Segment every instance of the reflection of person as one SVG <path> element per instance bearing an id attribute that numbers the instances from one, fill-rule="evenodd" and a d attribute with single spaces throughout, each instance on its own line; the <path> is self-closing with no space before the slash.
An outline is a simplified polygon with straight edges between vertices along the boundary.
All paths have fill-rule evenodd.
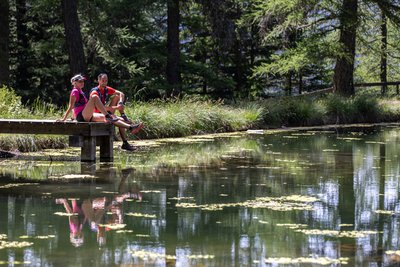
<path id="1" fill-rule="evenodd" d="M 125 96 L 122 92 L 115 89 L 111 87 L 107 86 L 108 82 L 108 77 L 106 73 L 102 73 L 98 75 L 98 86 L 91 89 L 90 94 L 90 98 L 94 97 L 98 97 L 105 106 L 110 97 L 110 103 L 106 106 L 106 110 L 111 114 L 114 114 L 117 109 L 121 116 L 121 120 L 126 123 L 130 124 L 134 128 L 131 132 L 131 134 L 135 134 L 144 126 L 142 122 L 136 124 L 132 124 L 132 121 L 128 119 L 125 113 L 124 108 Z M 130 151 L 132 151 L 136 149 L 128 143 L 126 134 L 122 127 L 119 127 L 119 131 L 121 138 L 123 142 L 121 148 Z M 95 112 L 100 112 L 99 110 L 95 110 Z"/>
<path id="2" fill-rule="evenodd" d="M 78 206 L 77 200 L 73 199 L 72 198 L 71 203 L 72 207 L 71 207 L 66 199 L 57 199 L 56 202 L 58 204 L 63 204 L 65 209 L 68 214 L 72 214 L 69 217 L 70 239 L 71 244 L 76 247 L 83 245 L 84 239 L 83 230 L 82 232 L 83 225 L 86 220 L 83 215 L 81 207 Z"/>
<path id="3" fill-rule="evenodd" d="M 112 198 L 103 197 L 99 197 L 92 200 L 90 199 L 83 201 L 82 208 L 84 214 L 90 226 L 91 230 L 97 233 L 97 241 L 100 246 L 106 245 L 106 232 L 113 226 L 117 226 L 124 223 L 123 214 L 123 202 L 127 199 L 133 199 L 142 200 L 142 195 L 138 192 L 130 192 L 126 184 L 127 177 L 132 173 L 134 169 L 130 168 L 122 170 L 122 175 L 118 190 L 119 194 L 114 195 Z"/>
<path id="4" fill-rule="evenodd" d="M 121 180 L 118 189 L 118 193 L 112 197 L 97 197 L 93 199 L 86 199 L 80 205 L 76 199 L 71 199 L 71 206 L 66 199 L 56 199 L 56 204 L 63 204 L 65 209 L 68 214 L 72 214 L 69 216 L 70 238 L 71 244 L 77 247 L 83 245 L 84 239 L 82 228 L 85 222 L 88 222 L 91 230 L 97 233 L 97 241 L 100 246 L 104 246 L 106 243 L 106 231 L 110 230 L 111 227 L 124 223 L 123 214 L 123 202 L 127 199 L 135 199 L 141 201 L 142 197 L 141 193 L 134 189 L 129 188 L 126 183 L 129 175 L 133 173 L 134 169 L 132 168 L 122 170 L 121 175 Z"/>
<path id="5" fill-rule="evenodd" d="M 106 245 L 105 244 L 105 236 L 104 229 L 100 225 L 104 224 L 105 214 L 105 213 L 108 208 L 107 206 L 106 208 L 107 202 L 107 198 L 105 197 L 101 197 L 92 200 L 88 199 L 83 202 L 82 207 L 83 212 L 89 223 L 91 230 L 97 232 L 97 240 L 100 246 Z"/>
<path id="6" fill-rule="evenodd" d="M 110 205 L 109 210 L 110 218 L 108 218 L 108 224 L 123 224 L 123 202 L 127 199 L 137 199 L 141 202 L 142 196 L 139 192 L 132 192 L 128 187 L 126 183 L 129 176 L 133 173 L 134 169 L 132 168 L 128 168 L 121 171 L 121 180 L 119 184 L 118 190 L 118 194 L 114 195 Z"/>

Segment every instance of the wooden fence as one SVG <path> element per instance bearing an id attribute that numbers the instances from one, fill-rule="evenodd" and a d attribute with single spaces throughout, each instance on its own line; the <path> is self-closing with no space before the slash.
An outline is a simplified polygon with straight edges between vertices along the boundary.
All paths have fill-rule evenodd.
<path id="1" fill-rule="evenodd" d="M 365 83 L 358 83 L 354 84 L 355 89 L 356 88 L 363 87 L 373 87 L 382 86 L 380 87 L 387 86 L 396 86 L 396 93 L 398 96 L 400 92 L 399 88 L 400 84 L 400 81 L 396 81 L 398 82 L 388 82 L 382 83 L 384 82 Z M 318 94 L 329 93 L 333 91 L 333 87 L 329 87 L 329 88 L 322 89 L 314 91 L 301 94 L 302 95 L 309 95 Z M 381 91 L 383 95 L 383 90 L 381 90 Z"/>

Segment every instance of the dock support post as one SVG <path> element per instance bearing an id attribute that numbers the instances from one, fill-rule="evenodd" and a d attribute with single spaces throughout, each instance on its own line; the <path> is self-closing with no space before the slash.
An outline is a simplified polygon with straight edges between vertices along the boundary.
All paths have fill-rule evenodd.
<path id="1" fill-rule="evenodd" d="M 98 137 L 98 145 L 100 145 L 100 161 L 107 162 L 112 162 L 113 160 L 113 135 L 108 135 L 110 136 L 102 136 Z"/>
<path id="2" fill-rule="evenodd" d="M 81 161 L 84 162 L 95 162 L 96 160 L 96 137 L 90 136 L 83 136 L 83 143 L 81 149 Z"/>

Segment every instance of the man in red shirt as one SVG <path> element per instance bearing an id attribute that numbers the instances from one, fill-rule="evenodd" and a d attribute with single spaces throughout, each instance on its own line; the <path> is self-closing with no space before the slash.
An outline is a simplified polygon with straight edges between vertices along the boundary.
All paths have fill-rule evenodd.
<path id="1" fill-rule="evenodd" d="M 132 135 L 136 133 L 144 126 L 142 122 L 134 124 L 129 120 L 124 112 L 124 105 L 125 97 L 124 93 L 113 88 L 108 86 L 108 77 L 106 73 L 102 73 L 98 75 L 98 86 L 91 89 L 90 93 L 90 97 L 97 94 L 105 106 L 107 102 L 110 98 L 110 103 L 106 106 L 106 110 L 113 115 L 117 109 L 121 115 L 121 119 L 127 123 L 132 124 L 132 127 L 136 129 L 136 131 L 131 131 Z M 129 144 L 127 140 L 127 136 L 124 128 L 119 127 L 119 132 L 123 143 L 121 147 L 123 149 L 131 151 L 135 150 L 135 148 Z M 97 109 L 95 112 L 99 112 Z"/>

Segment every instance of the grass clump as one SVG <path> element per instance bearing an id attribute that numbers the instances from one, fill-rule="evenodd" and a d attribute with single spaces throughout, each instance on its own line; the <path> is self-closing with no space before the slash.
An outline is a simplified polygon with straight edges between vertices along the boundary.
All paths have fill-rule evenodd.
<path id="1" fill-rule="evenodd" d="M 41 151 L 40 150 L 53 148 L 56 149 L 62 148 L 66 148 L 68 143 L 68 136 L 53 136 L 31 135 L 2 135 L 0 138 L 0 149 L 8 151 L 31 152 Z"/>
<path id="2" fill-rule="evenodd" d="M 396 98 L 394 99 L 384 99 L 379 102 L 379 109 L 381 113 L 382 120 L 385 121 L 400 121 L 400 100 Z"/>
<path id="3" fill-rule="evenodd" d="M 293 98 L 288 97 L 284 97 L 279 99 L 271 99 L 266 101 L 265 106 L 267 112 L 264 112 L 263 120 L 265 125 L 272 128 L 276 127 L 287 126 L 299 126 L 316 125 L 323 124 L 326 112 L 326 109 L 324 105 L 321 101 L 316 101 L 310 98 L 303 98 L 299 97 Z"/>
<path id="4" fill-rule="evenodd" d="M 394 101 L 381 100 L 367 95 L 359 95 L 347 98 L 333 94 L 317 98 L 311 97 L 287 97 L 276 99 L 270 99 L 265 102 L 265 108 L 268 112 L 263 116 L 264 124 L 268 127 L 295 126 L 307 126 L 333 124 L 364 123 L 368 123 L 386 121 L 397 121 L 400 115 L 400 109 L 393 108 L 390 104 Z"/>
<path id="5" fill-rule="evenodd" d="M 259 119 L 262 112 L 261 108 L 254 105 L 248 105 L 241 107 L 233 107 L 224 105 L 222 102 L 210 101 L 201 101 L 193 99 L 181 99 L 183 100 L 160 101 L 134 103 L 127 107 L 126 113 L 133 119 L 138 118 L 144 122 L 145 126 L 144 130 L 138 136 L 149 138 L 174 137 L 181 137 L 196 134 L 222 132 L 242 130 L 249 128 L 256 124 Z"/>
<path id="6" fill-rule="evenodd" d="M 382 114 L 379 103 L 377 99 L 366 95 L 362 95 L 346 98 L 331 94 L 324 101 L 327 110 L 328 122 L 332 123 L 332 122 L 344 124 L 349 123 L 372 122 L 379 122 L 382 118 Z"/>

